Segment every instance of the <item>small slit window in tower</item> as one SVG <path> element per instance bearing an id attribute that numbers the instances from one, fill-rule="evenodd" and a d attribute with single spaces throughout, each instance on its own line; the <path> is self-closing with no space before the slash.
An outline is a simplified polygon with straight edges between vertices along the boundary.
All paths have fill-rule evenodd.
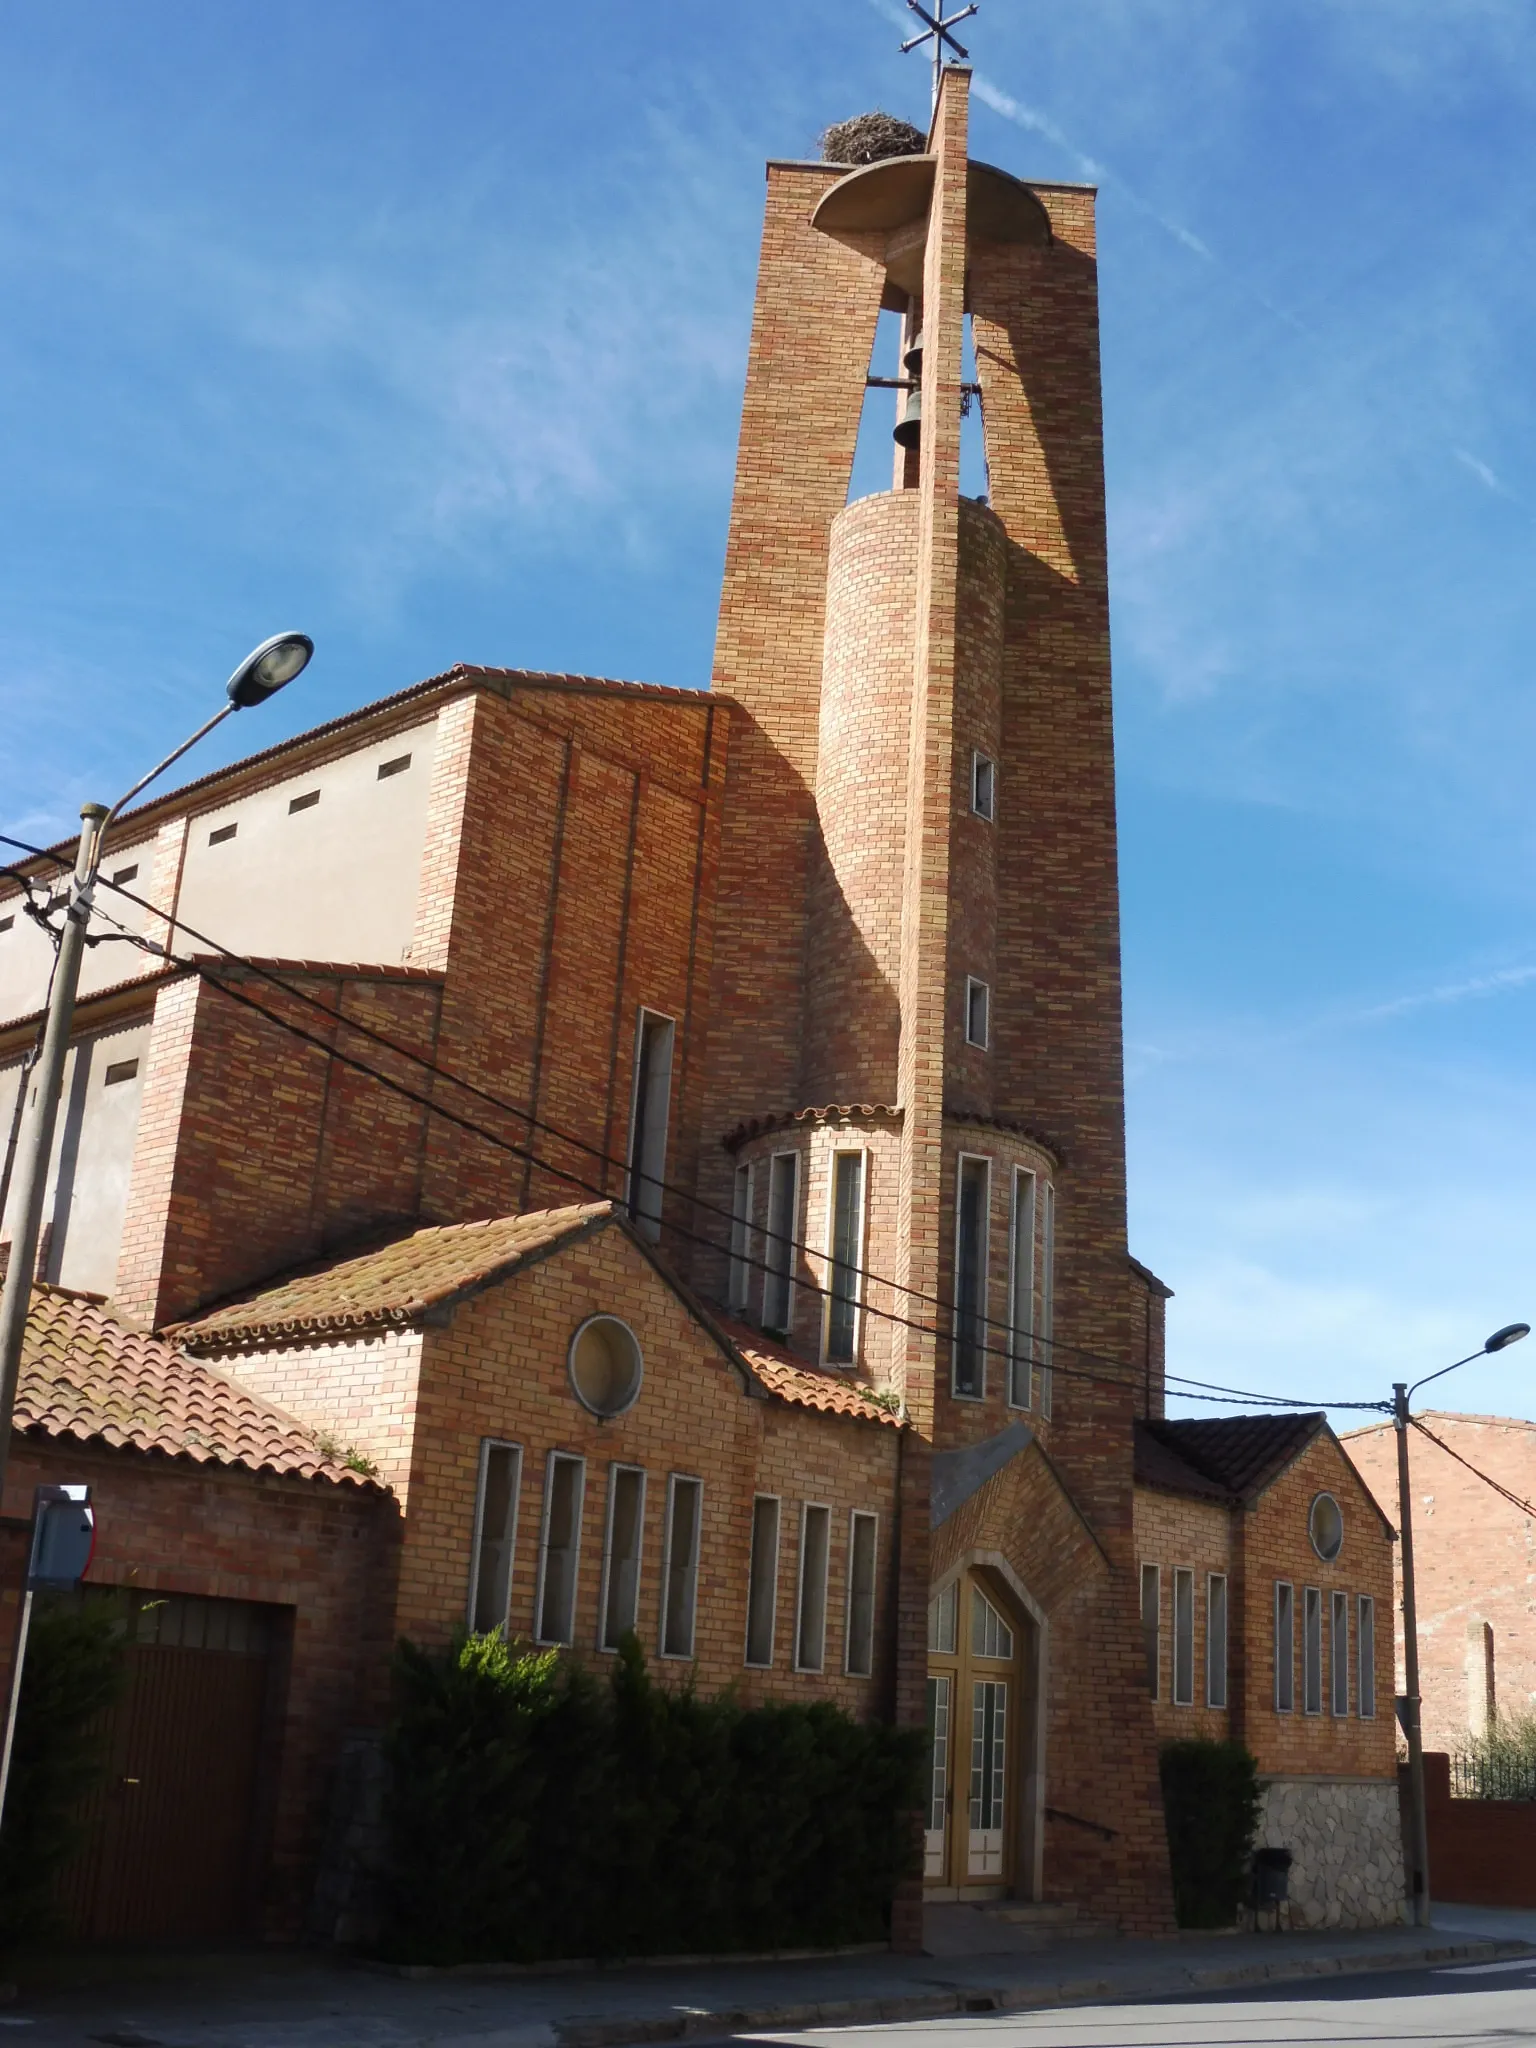
<path id="1" fill-rule="evenodd" d="M 642 1235 L 654 1242 L 660 1237 L 675 1026 L 672 1019 L 642 1008 L 637 1022 L 627 1204 L 631 1216 Z"/>
<path id="2" fill-rule="evenodd" d="M 775 1154 L 770 1160 L 762 1322 L 765 1330 L 782 1334 L 789 1330 L 792 1309 L 796 1222 L 798 1216 L 799 1154 L 792 1152 Z"/>
<path id="3" fill-rule="evenodd" d="M 984 1399 L 985 1391 L 987 1244 L 989 1212 L 990 1162 L 986 1157 L 962 1156 L 957 1167 L 952 1392 L 960 1399 Z"/>
<path id="4" fill-rule="evenodd" d="M 855 1360 L 857 1346 L 863 1213 L 864 1154 L 862 1150 L 834 1152 L 832 1162 L 828 1292 L 826 1299 L 825 1361 L 836 1364 L 850 1364 Z"/>
<path id="5" fill-rule="evenodd" d="M 990 1008 L 990 990 L 986 983 L 975 977 L 968 977 L 966 988 L 966 1039 L 968 1044 L 986 1050 L 989 1044 Z"/>
<path id="6" fill-rule="evenodd" d="M 978 751 L 973 754 L 972 779 L 972 809 L 974 814 L 989 822 L 995 820 L 995 763 L 992 758 Z"/>

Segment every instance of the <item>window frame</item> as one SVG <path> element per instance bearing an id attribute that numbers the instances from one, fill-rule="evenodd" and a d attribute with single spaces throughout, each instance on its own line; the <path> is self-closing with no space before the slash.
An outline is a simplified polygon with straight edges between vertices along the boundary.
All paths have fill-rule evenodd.
<path id="1" fill-rule="evenodd" d="M 1027 1412 L 1034 1410 L 1036 1393 L 1035 1300 L 1039 1260 L 1037 1243 L 1040 1218 L 1040 1176 L 1035 1169 L 1015 1164 L 1010 1179 L 1008 1305 L 1009 1325 L 1008 1406 Z M 1020 1230 L 1020 1189 L 1027 1182 L 1028 1229 Z M 1024 1298 L 1028 1314 L 1022 1323 L 1019 1314 L 1021 1277 L 1025 1279 Z M 1020 1246 L 1027 1251 L 1027 1275 L 1020 1276 Z M 1018 1398 L 1022 1371 L 1024 1399 Z"/>
<path id="2" fill-rule="evenodd" d="M 1162 1566 L 1143 1561 L 1140 1572 L 1140 1615 L 1145 1672 L 1149 1685 L 1149 1698 L 1154 1702 L 1162 1701 L 1161 1678 L 1161 1663 L 1162 1619 L 1161 1596 Z M 1149 1583 L 1152 1589 L 1152 1611 L 1149 1641 L 1147 1595 Z"/>
<path id="3" fill-rule="evenodd" d="M 579 1589 L 581 1542 L 584 1520 L 587 1460 L 582 1454 L 552 1449 L 546 1455 L 534 1613 L 534 1640 L 545 1647 L 571 1647 L 575 1642 Z M 574 1518 L 575 1537 L 571 1566 L 570 1621 L 569 1634 L 562 1636 L 550 1636 L 544 1632 L 545 1610 L 548 1573 L 550 1523 L 554 1501 L 554 1477 L 557 1465 L 574 1465 L 577 1470 Z"/>
<path id="4" fill-rule="evenodd" d="M 1376 1717 L 1375 1623 L 1375 1597 L 1370 1595 L 1358 1595 L 1356 1616 L 1357 1718 L 1373 1721 Z"/>
<path id="5" fill-rule="evenodd" d="M 823 1675 L 826 1663 L 826 1641 L 831 1562 L 830 1547 L 832 1510 L 830 1503 L 806 1501 L 801 1503 L 799 1551 L 797 1557 L 797 1585 L 793 1669 L 797 1674 Z M 824 1532 L 820 1579 L 820 1648 L 818 1662 L 811 1664 L 802 1660 L 805 1643 L 808 1548 L 807 1535 L 813 1514 L 821 1517 L 820 1526 Z"/>
<path id="6" fill-rule="evenodd" d="M 769 1154 L 768 1189 L 764 1236 L 764 1269 L 761 1303 L 761 1325 L 766 1332 L 788 1335 L 793 1329 L 796 1289 L 795 1269 L 804 1176 L 801 1149 L 793 1148 Z M 789 1232 L 783 1235 L 774 1230 L 774 1167 L 786 1160 L 792 1163 L 793 1186 Z M 783 1321 L 769 1321 L 769 1287 L 771 1283 L 783 1285 L 785 1309 Z M 774 1255 L 776 1246 L 783 1247 L 783 1266 L 781 1271 Z"/>
<path id="7" fill-rule="evenodd" d="M 877 1636 L 877 1614 L 879 1599 L 879 1515 L 874 1510 L 850 1509 L 848 1522 L 843 1671 L 846 1676 L 864 1679 L 873 1678 Z M 855 1601 L 861 1597 L 856 1584 L 859 1527 L 862 1523 L 869 1526 L 870 1534 L 868 1604 L 866 1657 L 862 1666 L 854 1662 L 855 1634 Z"/>
<path id="8" fill-rule="evenodd" d="M 995 757 L 980 749 L 973 749 L 971 779 L 971 813 L 989 823 L 995 823 L 997 810 L 997 762 Z M 984 808 L 978 800 L 982 779 L 981 771 L 985 767 L 987 801 Z"/>
<path id="9" fill-rule="evenodd" d="M 648 1485 L 646 1467 L 618 1460 L 609 1463 L 602 1568 L 598 1614 L 597 1648 L 605 1654 L 616 1654 L 623 1635 L 631 1631 L 638 1633 L 640 1600 L 643 1577 L 644 1538 Z M 621 1475 L 638 1477 L 639 1496 L 636 1526 L 634 1612 L 627 1629 L 619 1631 L 618 1640 L 609 1641 L 609 1607 L 612 1579 L 615 1512 Z"/>
<path id="10" fill-rule="evenodd" d="M 1302 1642 L 1303 1688 L 1303 1715 L 1309 1717 L 1320 1717 L 1323 1712 L 1323 1615 L 1322 1588 L 1315 1586 L 1304 1586 Z M 1315 1629 L 1316 1655 L 1313 1657 L 1314 1621 Z"/>
<path id="11" fill-rule="evenodd" d="M 652 1244 L 660 1240 L 666 1189 L 666 1161 L 670 1132 L 670 1109 L 677 1034 L 676 1018 L 642 1004 L 637 1010 L 633 1052 L 625 1208 L 635 1228 Z M 651 1074 L 647 1053 L 650 1026 L 666 1028 L 666 1064 L 664 1085 L 660 1089 L 659 1118 L 653 1116 L 654 1103 L 642 1101 L 642 1091 L 649 1098 Z M 659 1154 L 652 1148 L 653 1130 L 659 1120 L 660 1136 Z"/>
<path id="12" fill-rule="evenodd" d="M 770 1671 L 774 1665 L 777 1642 L 777 1619 L 782 1541 L 782 1497 L 775 1494 L 754 1493 L 749 1538 L 747 1601 L 743 1652 L 743 1668 Z M 759 1659 L 752 1656 L 753 1641 L 754 1595 L 757 1585 L 759 1563 L 757 1511 L 760 1505 L 771 1505 L 774 1511 L 772 1557 L 767 1592 L 768 1639 L 766 1656 Z"/>
<path id="13" fill-rule="evenodd" d="M 1052 1420 L 1054 1395 L 1054 1270 L 1056 1235 L 1056 1195 L 1054 1181 L 1047 1176 L 1042 1183 L 1043 1204 L 1040 1222 L 1040 1311 L 1035 1347 L 1040 1356 L 1039 1377 L 1039 1412 L 1044 1419 Z"/>
<path id="14" fill-rule="evenodd" d="M 964 1032 L 967 1047 L 986 1051 L 990 1050 L 990 1036 L 991 1016 L 990 1011 L 991 985 L 978 976 L 967 974 L 966 981 Z M 973 1033 L 976 993 L 980 991 L 983 1035 L 978 1038 Z"/>
<path id="15" fill-rule="evenodd" d="M 869 1162 L 869 1147 L 837 1145 L 829 1153 L 825 1263 L 825 1283 L 821 1304 L 821 1363 L 832 1369 L 857 1367 L 862 1336 L 863 1284 Z M 859 1182 L 852 1261 L 842 1262 L 835 1258 L 837 1215 L 837 1173 L 840 1160 L 857 1159 Z M 849 1273 L 852 1288 L 846 1298 L 852 1320 L 848 1357 L 833 1358 L 831 1354 L 831 1326 L 836 1276 L 840 1270 Z"/>
<path id="16" fill-rule="evenodd" d="M 1226 1573 L 1208 1572 L 1205 1644 L 1205 1705 L 1210 1709 L 1227 1711 L 1229 1704 L 1229 1650 L 1230 1598 L 1229 1579 Z M 1217 1609 L 1216 1588 L 1220 1590 L 1219 1608 L 1220 1620 L 1219 1630 L 1213 1625 Z"/>
<path id="17" fill-rule="evenodd" d="M 699 1570 L 702 1551 L 704 1483 L 698 1475 L 673 1471 L 668 1474 L 663 1546 L 662 1574 L 658 1621 L 658 1655 L 667 1662 L 696 1662 Z M 689 1577 L 688 1647 L 685 1651 L 666 1648 L 672 1620 L 673 1549 L 676 1523 L 676 1499 L 681 1486 L 695 1488 L 696 1510 L 692 1535 L 692 1557 L 684 1568 Z"/>
<path id="18" fill-rule="evenodd" d="M 1196 1653 L 1195 1568 L 1174 1566 L 1173 1571 L 1171 1628 L 1172 1644 L 1171 1699 L 1174 1707 L 1190 1707 L 1194 1706 Z M 1181 1593 L 1185 1598 L 1187 1628 L 1181 1628 Z"/>
<path id="19" fill-rule="evenodd" d="M 495 1450 L 511 1453 L 513 1474 L 510 1490 L 510 1509 L 507 1531 L 503 1539 L 506 1552 L 505 1578 L 506 1597 L 501 1621 L 491 1626 L 505 1631 L 509 1618 L 515 1568 L 515 1556 L 524 1460 L 523 1446 L 518 1442 L 486 1436 L 479 1443 L 469 1580 L 466 1604 L 466 1623 L 472 1633 L 487 1633 L 476 1628 L 476 1611 L 479 1599 L 484 1543 L 484 1519 L 491 1455 Z"/>
<path id="20" fill-rule="evenodd" d="M 733 1312 L 745 1315 L 749 1307 L 753 1272 L 753 1230 L 756 1183 L 756 1162 L 743 1162 L 735 1168 L 733 1179 L 731 1232 L 727 1284 L 727 1301 Z"/>
<path id="21" fill-rule="evenodd" d="M 1273 1621 L 1274 1710 L 1278 1713 L 1294 1714 L 1295 1710 L 1295 1582 L 1276 1580 L 1274 1584 Z M 1282 1607 L 1284 1611 L 1284 1637 L 1282 1646 Z M 1285 1662 L 1282 1670 L 1281 1658 L 1283 1646 Z"/>
<path id="22" fill-rule="evenodd" d="M 1336 1719 L 1349 1719 L 1350 1676 L 1349 1605 L 1347 1592 L 1341 1589 L 1329 1589 L 1328 1641 L 1329 1667 L 1327 1688 L 1331 1715 Z M 1342 1682 L 1343 1705 L 1339 1705 Z"/>
<path id="23" fill-rule="evenodd" d="M 992 1156 L 962 1151 L 956 1155 L 955 1182 L 952 1331 L 951 1346 L 951 1398 L 970 1402 L 984 1402 L 987 1398 L 989 1277 L 990 1257 Z M 980 1333 L 976 1345 L 980 1381 L 973 1391 L 963 1391 L 958 1383 L 962 1342 L 960 1288 L 965 1172 L 967 1165 L 983 1168 L 983 1191 L 978 1280 L 978 1304 L 975 1311 Z"/>

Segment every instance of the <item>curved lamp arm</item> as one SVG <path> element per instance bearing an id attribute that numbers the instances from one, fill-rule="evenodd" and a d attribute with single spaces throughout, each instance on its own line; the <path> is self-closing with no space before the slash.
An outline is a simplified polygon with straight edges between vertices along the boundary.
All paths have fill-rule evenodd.
<path id="1" fill-rule="evenodd" d="M 1425 1377 L 1408 1388 L 1409 1397 L 1421 1387 L 1483 1355 L 1498 1352 L 1530 1334 L 1530 1324 L 1518 1322 L 1502 1327 L 1487 1338 L 1479 1350 Z"/>

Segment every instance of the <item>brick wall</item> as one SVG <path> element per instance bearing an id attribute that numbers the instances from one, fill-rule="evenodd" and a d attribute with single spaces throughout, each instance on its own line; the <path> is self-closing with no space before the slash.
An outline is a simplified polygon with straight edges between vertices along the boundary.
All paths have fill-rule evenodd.
<path id="1" fill-rule="evenodd" d="M 1457 1751 L 1486 1725 L 1490 1646 L 1495 1706 L 1498 1714 L 1527 1715 L 1536 1705 L 1536 1523 L 1417 1431 L 1409 1441 L 1424 1740 L 1431 1748 Z M 1463 1457 L 1526 1501 L 1536 1500 L 1536 1426 L 1526 1420 L 1428 1412 L 1425 1424 Z M 1347 1435 L 1346 1448 L 1380 1502 L 1397 1516 L 1397 1451 L 1393 1427 L 1385 1423 Z M 1392 1611 L 1399 1615 L 1401 1558 Z M 1396 1660 L 1401 1674 L 1400 1623 Z"/>
<path id="2" fill-rule="evenodd" d="M 1195 1738 L 1226 1739 L 1232 1731 L 1228 1709 L 1208 1705 L 1207 1664 L 1210 1574 L 1227 1575 L 1230 1595 L 1234 1558 L 1232 1513 L 1221 1505 L 1138 1487 L 1135 1494 L 1135 1541 L 1138 1569 L 1153 1564 L 1159 1572 L 1158 1684 L 1153 1716 L 1158 1742 Z M 1192 1572 L 1193 1624 L 1192 1698 L 1183 1704 L 1176 1700 L 1174 1661 L 1174 1574 L 1181 1568 Z M 1242 1643 L 1233 1659 L 1234 1616 L 1228 1601 L 1228 1684 L 1233 1683 L 1233 1664 L 1242 1669 Z"/>
<path id="3" fill-rule="evenodd" d="M 272 1847 L 259 1930 L 272 1939 L 295 1940 L 303 1933 L 329 1811 L 332 1774 L 343 1734 L 349 1727 L 379 1723 L 385 1711 L 393 1580 L 399 1522 L 394 1503 L 375 1489 L 293 1478 L 18 1434 L 14 1440 L 5 1498 L 7 1517 L 30 1516 L 32 1487 L 43 1482 L 89 1483 L 97 1516 L 97 1541 L 88 1584 L 271 1604 L 292 1616 L 291 1659 L 280 1718 L 277 1790 L 268 1818 Z M 0 1678 L 8 1675 L 23 1554 L 19 1533 L 0 1590 Z"/>

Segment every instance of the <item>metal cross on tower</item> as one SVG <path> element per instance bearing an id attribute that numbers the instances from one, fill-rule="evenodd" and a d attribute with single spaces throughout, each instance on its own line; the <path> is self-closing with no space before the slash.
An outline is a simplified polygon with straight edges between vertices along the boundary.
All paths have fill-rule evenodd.
<path id="1" fill-rule="evenodd" d="M 925 29 L 902 43 L 901 49 L 904 54 L 931 40 L 933 44 L 933 107 L 937 107 L 946 44 L 963 60 L 970 54 L 951 34 L 954 25 L 978 12 L 977 4 L 969 4 L 946 17 L 943 12 L 943 0 L 937 0 L 936 12 L 931 13 L 917 0 L 906 0 L 907 7 L 926 24 Z"/>

